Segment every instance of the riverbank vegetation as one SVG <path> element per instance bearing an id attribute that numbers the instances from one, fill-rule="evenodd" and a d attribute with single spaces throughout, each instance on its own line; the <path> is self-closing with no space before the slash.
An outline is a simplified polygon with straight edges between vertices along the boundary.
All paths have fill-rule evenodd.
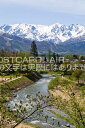
<path id="1" fill-rule="evenodd" d="M 41 75 L 39 73 L 35 72 L 31 72 L 27 75 L 26 75 L 16 78 L 18 79 L 11 80 L 11 81 L 0 84 L 1 93 L 0 94 L 0 109 L 1 107 L 0 113 L 1 117 L 0 115 L 1 121 L 1 128 L 10 128 L 14 126 L 12 125 L 15 125 L 18 120 L 19 122 L 19 118 L 14 114 L 16 113 L 10 110 L 10 109 L 5 106 L 5 103 L 9 101 L 12 97 L 16 96 L 15 93 L 16 91 L 20 90 L 20 89 L 30 85 L 34 82 L 40 79 L 41 77 Z"/>
<path id="2" fill-rule="evenodd" d="M 73 72 L 72 75 L 58 76 L 56 78 L 52 79 L 50 83 L 49 84 L 49 90 L 50 96 L 52 96 L 51 102 L 55 105 L 54 106 L 59 109 L 65 111 L 63 112 L 67 113 L 67 117 L 65 116 L 60 115 L 56 112 L 53 112 L 54 114 L 67 120 L 73 124 L 76 128 L 84 128 L 85 126 L 85 72 L 81 72 L 80 70 L 77 70 Z"/>
<path id="3" fill-rule="evenodd" d="M 36 126 L 32 124 L 26 122 L 22 123 L 15 128 L 46 128 L 41 126 Z"/>
<path id="4" fill-rule="evenodd" d="M 71 118 L 68 120 L 75 119 L 70 122 L 76 123 L 75 122 L 77 117 L 79 113 L 77 114 L 75 111 L 79 111 L 81 112 L 80 109 L 81 106 L 82 108 L 82 113 L 84 113 L 84 102 L 85 86 L 84 87 L 85 81 L 85 73 L 83 73 L 80 71 L 79 71 L 72 73 L 72 71 L 69 71 L 68 73 L 67 68 L 63 71 L 59 71 L 59 69 L 51 70 L 53 71 L 48 70 L 48 69 L 44 71 L 42 70 L 37 70 L 37 72 L 32 69 L 30 71 L 26 70 L 26 65 L 24 65 L 28 63 L 24 62 L 23 65 L 23 70 L 21 70 L 17 67 L 15 66 L 18 66 L 15 60 L 16 57 L 20 57 L 18 59 L 27 57 L 37 57 L 38 55 L 37 47 L 36 46 L 35 42 L 32 42 L 31 49 L 31 51 L 29 52 L 23 52 L 21 51 L 19 52 L 3 50 L 0 51 L 0 87 L 1 91 L 0 104 L 1 112 L 0 110 L 1 117 L 0 115 L 1 121 L 1 128 L 10 128 L 18 122 L 19 122 L 20 119 L 18 118 L 17 117 L 15 113 L 5 106 L 5 103 L 10 100 L 14 95 L 15 98 L 15 91 L 17 91 L 22 88 L 23 88 L 28 85 L 30 85 L 34 82 L 41 78 L 41 75 L 39 74 L 54 74 L 56 77 L 57 73 L 59 75 L 51 81 L 49 85 L 50 94 L 52 94 L 54 99 L 52 102 L 54 105 L 56 101 L 56 98 L 58 102 L 59 101 L 56 106 L 58 105 L 60 106 L 59 109 L 63 109 Z M 62 58 L 63 56 L 65 57 L 65 61 L 63 65 L 66 66 L 71 63 L 84 64 L 85 62 L 85 56 L 83 55 L 60 55 L 53 53 L 52 53 L 49 49 L 48 54 L 40 55 L 40 56 L 44 57 L 44 62 L 46 65 L 48 59 L 50 60 L 51 57 L 53 57 L 55 61 L 57 55 L 57 58 L 61 56 Z M 7 66 L 4 67 L 8 69 L 4 71 L 3 66 L 7 62 L 7 58 L 5 58 L 4 57 L 10 57 L 8 58 L 14 57 L 15 71 L 13 68 L 13 64 L 11 60 L 11 58 L 7 64 L 11 64 L 11 67 Z M 76 102 L 72 102 L 72 98 L 78 98 L 74 101 L 78 100 L 79 108 L 79 109 L 76 110 L 76 107 L 74 112 L 74 117 L 72 116 L 71 115 L 71 111 L 73 108 Z M 59 68 L 62 63 L 57 62 Z M 71 93 L 71 94 L 76 97 L 71 97 L 68 95 Z M 81 122 L 80 119 L 81 121 L 80 117 L 76 120 Z M 81 124 L 73 124 L 76 126 Z M 82 127 L 79 126 L 78 128 L 83 128 L 83 124 Z M 11 68 L 14 70 L 10 71 L 10 69 Z M 40 96 L 41 100 L 43 97 L 42 95 L 42 97 Z M 21 62 L 18 64 L 22 64 L 22 62 L 18 61 Z M 71 102 L 70 103 L 70 98 L 71 98 Z M 70 111 L 66 111 L 66 110 L 70 110 Z M 4 60 L 6 61 L 3 61 L 3 57 Z M 34 63 L 35 62 L 31 63 L 34 64 Z M 40 104 L 40 99 L 39 102 Z M 58 104 L 61 103 L 63 104 Z M 64 106 L 66 107 L 61 107 Z M 73 106 L 71 106 L 72 104 Z M 81 113 L 80 114 L 81 117 Z M 76 118 L 74 118 L 75 116 Z M 39 109 L 39 106 L 38 107 Z"/>

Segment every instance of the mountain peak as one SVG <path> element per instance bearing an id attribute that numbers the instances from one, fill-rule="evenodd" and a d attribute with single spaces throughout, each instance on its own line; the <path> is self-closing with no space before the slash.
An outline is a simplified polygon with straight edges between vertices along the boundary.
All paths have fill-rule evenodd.
<path id="1" fill-rule="evenodd" d="M 84 34 L 85 34 L 85 26 L 84 26 L 77 24 L 72 24 L 68 26 L 62 25 L 64 24 L 56 23 L 55 24 L 47 26 L 46 25 L 42 25 L 28 24 L 14 24 L 6 25 L 6 24 L 0 27 L 0 29 L 6 33 L 13 34 L 21 37 L 26 38 L 33 40 L 40 41 L 53 41 L 57 43 L 66 41 L 67 40 L 71 38 L 73 38 L 81 36 Z"/>

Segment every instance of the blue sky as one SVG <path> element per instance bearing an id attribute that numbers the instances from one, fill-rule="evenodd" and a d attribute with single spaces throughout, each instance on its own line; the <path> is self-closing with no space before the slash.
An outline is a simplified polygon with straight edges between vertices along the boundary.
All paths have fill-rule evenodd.
<path id="1" fill-rule="evenodd" d="M 78 24 L 85 25 L 85 0 L 0 0 L 0 25 L 7 24 L 23 23 L 34 24 L 39 24 L 50 25 L 58 22 L 66 25 L 74 24 Z"/>

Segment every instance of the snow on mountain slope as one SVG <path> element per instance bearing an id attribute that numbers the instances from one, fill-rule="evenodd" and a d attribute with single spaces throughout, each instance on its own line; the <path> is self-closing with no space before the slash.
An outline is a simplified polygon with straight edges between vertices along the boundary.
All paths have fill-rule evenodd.
<path id="1" fill-rule="evenodd" d="M 63 42 L 72 38 L 78 37 L 84 35 L 85 33 L 85 26 L 83 26 L 76 24 L 78 25 L 73 24 L 69 26 L 66 26 L 62 24 L 57 23 L 49 26 L 42 25 L 26 24 L 20 24 L 8 25 L 4 25 L 0 27 L 0 29 L 6 33 L 13 34 L 21 37 L 26 38 L 33 40 L 40 41 L 48 41 L 53 42 L 57 44 L 61 42 Z"/>
<path id="2" fill-rule="evenodd" d="M 0 34 L 3 34 L 4 32 L 1 28 L 0 30 Z"/>

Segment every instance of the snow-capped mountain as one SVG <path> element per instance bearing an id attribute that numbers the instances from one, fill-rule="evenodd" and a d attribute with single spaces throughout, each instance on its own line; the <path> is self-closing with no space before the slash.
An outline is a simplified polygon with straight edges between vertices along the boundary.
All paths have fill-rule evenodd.
<path id="1" fill-rule="evenodd" d="M 37 45 L 38 51 L 41 54 L 47 53 L 50 49 L 53 52 L 63 54 L 85 54 L 85 26 L 77 25 L 79 24 L 75 25 L 73 24 L 69 26 L 67 26 L 60 24 L 57 23 L 49 26 L 41 25 L 23 24 L 5 25 L 1 26 L 0 29 L 0 49 L 6 49 L 16 51 L 30 51 L 31 42 L 34 40 L 35 40 Z"/>
<path id="2" fill-rule="evenodd" d="M 25 38 L 32 40 L 39 41 L 48 41 L 52 42 L 56 44 L 59 44 L 60 42 L 64 42 L 72 38 L 74 38 L 79 37 L 85 34 L 85 26 L 83 26 L 76 24 L 77 25 L 73 24 L 68 26 L 66 26 L 62 24 L 57 23 L 49 26 L 42 25 L 26 24 L 20 24 L 8 25 L 4 25 L 0 27 L 1 31 L 3 31 L 5 33 L 11 34 Z"/>
<path id="3" fill-rule="evenodd" d="M 84 54 L 85 56 L 85 35 L 75 38 L 72 38 L 68 40 L 63 43 L 57 44 L 49 42 L 43 41 L 36 41 L 36 44 L 38 49 L 38 53 L 41 54 L 48 54 L 48 51 L 51 50 L 53 52 L 61 54 Z M 18 36 L 10 34 L 4 33 L 2 34 L 0 34 L 0 50 L 2 49 L 6 50 L 4 49 L 8 50 L 13 51 L 30 51 L 30 47 L 32 42 L 33 41 L 25 38 L 22 38 Z"/>

